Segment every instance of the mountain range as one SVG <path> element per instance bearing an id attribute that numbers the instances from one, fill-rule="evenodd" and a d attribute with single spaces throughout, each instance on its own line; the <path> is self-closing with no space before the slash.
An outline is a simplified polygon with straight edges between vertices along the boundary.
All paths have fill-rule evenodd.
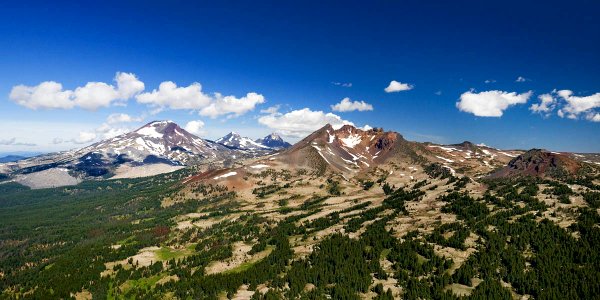
<path id="1" fill-rule="evenodd" d="M 86 178 L 115 178 L 147 176 L 173 171 L 185 166 L 200 165 L 212 168 L 230 166 L 236 161 L 250 158 L 271 153 L 277 150 L 232 133 L 216 142 L 195 136 L 171 121 L 155 121 L 147 124 L 134 131 L 101 141 L 80 149 L 42 155 L 25 159 L 19 159 L 15 158 L 8 162 L 0 164 L 0 173 L 9 174 L 18 182 L 34 187 L 43 187 L 58 186 L 63 184 L 74 184 Z"/>
<path id="2" fill-rule="evenodd" d="M 254 140 L 232 132 L 214 141 L 195 136 L 171 121 L 153 121 L 134 131 L 101 141 L 80 149 L 43 155 L 0 164 L 0 171 L 5 177 L 33 187 L 45 187 L 76 183 L 89 178 L 122 178 L 148 176 L 172 171 L 188 166 L 198 166 L 202 169 L 225 169 L 234 167 L 246 161 L 269 157 L 265 163 L 279 163 L 281 167 L 290 169 L 307 167 L 324 172 L 328 171 L 342 174 L 347 178 L 355 176 L 384 164 L 391 164 L 414 168 L 418 165 L 433 164 L 451 173 L 475 177 L 506 177 L 524 175 L 544 177 L 551 176 L 578 175 L 583 170 L 595 169 L 600 162 L 600 156 L 596 154 L 557 153 L 538 149 L 525 150 L 501 150 L 483 145 L 477 145 L 467 141 L 459 144 L 443 145 L 407 141 L 402 135 L 379 128 L 364 130 L 348 125 L 337 128 L 327 125 L 309 135 L 292 146 L 275 133 L 260 139 Z"/>

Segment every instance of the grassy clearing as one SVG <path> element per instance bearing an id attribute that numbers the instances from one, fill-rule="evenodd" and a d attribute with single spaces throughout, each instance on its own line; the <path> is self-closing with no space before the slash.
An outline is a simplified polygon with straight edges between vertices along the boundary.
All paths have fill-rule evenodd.
<path id="1" fill-rule="evenodd" d="M 446 287 L 446 290 L 451 290 L 454 295 L 461 296 L 468 296 L 473 292 L 474 288 L 475 287 L 470 287 L 465 285 L 454 283 L 455 284 L 451 284 Z"/>
<path id="2" fill-rule="evenodd" d="M 391 251 L 391 249 L 385 249 L 381 252 L 380 256 L 380 260 L 384 260 L 388 257 L 387 256 Z"/>
<path id="3" fill-rule="evenodd" d="M 128 245 L 133 245 L 137 243 L 136 239 L 135 241 L 135 236 L 131 236 L 127 238 L 119 241 L 116 244 L 123 246 Z"/>
<path id="4" fill-rule="evenodd" d="M 155 286 L 158 281 L 164 276 L 163 274 L 160 274 L 146 278 L 142 278 L 135 280 L 129 280 L 124 283 L 121 287 L 122 292 L 127 293 L 131 288 L 149 289 Z"/>
<path id="5" fill-rule="evenodd" d="M 268 256 L 275 248 L 274 246 L 270 245 L 268 245 L 265 250 L 262 251 L 255 254 L 255 258 L 247 262 L 245 262 L 238 266 L 232 269 L 223 272 L 223 274 L 234 273 L 239 273 L 247 270 L 255 264 Z"/>
<path id="6" fill-rule="evenodd" d="M 164 261 L 166 260 L 177 259 L 187 256 L 191 255 L 195 252 L 194 248 L 196 244 L 191 244 L 182 249 L 174 249 L 167 247 L 162 247 L 159 249 L 155 251 L 156 256 L 159 260 Z"/>

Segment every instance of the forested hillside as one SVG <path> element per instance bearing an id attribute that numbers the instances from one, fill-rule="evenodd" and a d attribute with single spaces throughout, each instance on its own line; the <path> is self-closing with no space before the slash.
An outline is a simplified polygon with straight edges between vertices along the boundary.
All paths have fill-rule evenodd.
<path id="1" fill-rule="evenodd" d="M 470 180 L 428 168 L 422 179 L 395 184 L 388 172 L 372 172 L 369 179 L 346 182 L 333 175 L 320 185 L 319 175 L 304 171 L 295 173 L 268 169 L 251 175 L 265 181 L 250 193 L 231 191 L 226 186 L 185 183 L 189 170 L 149 178 L 90 182 L 67 188 L 32 190 L 13 183 L 0 184 L 0 280 L 1 298 L 157 299 L 251 298 L 256 299 L 362 299 L 418 299 L 512 299 L 527 295 L 536 299 L 594 299 L 600 295 L 600 244 L 599 187 L 590 182 L 566 183 L 542 179 L 490 180 L 484 183 L 485 190 L 475 190 Z"/>

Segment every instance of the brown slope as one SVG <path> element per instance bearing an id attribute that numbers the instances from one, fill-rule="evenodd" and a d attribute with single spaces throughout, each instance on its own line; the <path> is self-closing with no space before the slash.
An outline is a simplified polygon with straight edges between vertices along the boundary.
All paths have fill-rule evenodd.
<path id="1" fill-rule="evenodd" d="M 505 167 L 490 175 L 491 178 L 501 178 L 525 176 L 560 178 L 575 176 L 579 174 L 583 166 L 582 163 L 572 158 L 569 154 L 563 153 L 550 152 L 539 149 L 532 149 L 511 160 Z"/>
<path id="2" fill-rule="evenodd" d="M 385 162 L 390 158 L 411 157 L 419 156 L 413 151 L 414 143 L 408 142 L 399 134 L 395 132 L 386 132 L 379 128 L 365 130 L 349 125 L 345 125 L 336 130 L 329 124 L 308 136 L 285 151 L 281 152 L 275 159 L 294 167 L 308 167 L 324 171 L 328 170 L 345 173 L 356 173 Z"/>

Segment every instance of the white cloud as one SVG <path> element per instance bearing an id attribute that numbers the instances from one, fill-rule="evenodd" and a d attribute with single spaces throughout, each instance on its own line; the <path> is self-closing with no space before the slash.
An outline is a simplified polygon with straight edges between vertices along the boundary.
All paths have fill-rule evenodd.
<path id="1" fill-rule="evenodd" d="M 121 113 L 116 113 L 109 115 L 106 122 L 109 124 L 129 123 L 132 122 L 141 122 L 143 119 L 143 117 L 133 117 L 127 114 Z"/>
<path id="2" fill-rule="evenodd" d="M 537 113 L 542 113 L 546 116 L 549 116 L 554 110 L 558 108 L 557 115 L 562 118 L 577 119 L 582 118 L 594 122 L 600 122 L 600 112 L 596 109 L 600 109 L 600 93 L 593 94 L 588 96 L 574 96 L 572 90 L 553 90 L 552 92 L 540 95 L 539 98 L 540 102 L 536 104 L 531 105 L 530 110 Z"/>
<path id="3" fill-rule="evenodd" d="M 16 103 L 27 108 L 36 110 L 40 108 L 53 109 L 68 109 L 73 108 L 75 104 L 72 100 L 73 91 L 62 91 L 62 84 L 52 81 L 45 81 L 36 86 L 32 86 L 18 85 L 13 87 L 9 95 L 9 98 Z"/>
<path id="4" fill-rule="evenodd" d="M 342 112 L 357 111 L 355 110 L 362 111 L 371 111 L 373 110 L 373 106 L 363 101 L 355 101 L 349 100 L 351 99 L 347 97 L 343 99 L 342 98 L 341 102 L 334 105 L 331 105 L 331 109 L 334 111 Z"/>
<path id="5" fill-rule="evenodd" d="M 184 128 L 187 131 L 195 135 L 199 135 L 197 136 L 204 135 L 205 133 L 204 129 L 203 131 L 204 125 L 205 125 L 203 121 L 199 120 L 195 120 L 187 123 Z"/>
<path id="6" fill-rule="evenodd" d="M 117 82 L 117 88 L 119 95 L 120 99 L 128 99 L 142 92 L 145 88 L 145 84 L 137 78 L 135 74 L 131 73 L 126 73 L 118 72 L 114 80 Z"/>
<path id="7" fill-rule="evenodd" d="M 399 81 L 392 80 L 388 86 L 383 90 L 388 93 L 394 92 L 405 91 L 413 89 L 413 86 L 409 84 L 405 83 L 397 82 Z"/>
<path id="8" fill-rule="evenodd" d="M 483 82 L 487 84 L 491 83 L 495 83 L 497 81 L 494 79 L 487 79 Z"/>
<path id="9" fill-rule="evenodd" d="M 266 109 L 260 110 L 260 113 L 267 114 L 279 114 L 280 105 L 277 105 L 269 107 Z"/>
<path id="10" fill-rule="evenodd" d="M 504 110 L 513 105 L 526 103 L 532 94 L 531 91 L 525 93 L 519 94 L 515 92 L 507 92 L 495 90 L 476 93 L 471 90 L 462 94 L 460 97 L 460 101 L 456 103 L 458 109 L 465 112 L 471 113 L 477 116 L 488 117 L 501 117 Z"/>
<path id="11" fill-rule="evenodd" d="M 115 86 L 101 82 L 88 82 L 84 87 L 78 87 L 74 90 L 63 90 L 62 84 L 52 81 L 45 81 L 36 86 L 32 86 L 18 85 L 13 87 L 9 95 L 10 99 L 18 104 L 31 109 L 70 109 L 75 107 L 79 107 L 89 110 L 95 110 L 101 107 L 107 107 L 117 100 L 127 100 L 144 89 L 144 83 L 138 80 L 134 74 L 117 72 L 114 81 L 118 84 Z"/>
<path id="12" fill-rule="evenodd" d="M 73 90 L 63 90 L 62 84 L 52 81 L 45 81 L 36 86 L 17 85 L 13 87 L 9 95 L 10 99 L 18 104 L 31 109 L 70 109 L 77 107 L 92 111 L 102 107 L 117 106 L 126 106 L 128 100 L 135 97 L 138 103 L 145 104 L 152 108 L 151 114 L 155 114 L 166 109 L 178 109 L 199 111 L 201 115 L 215 117 L 223 115 L 230 117 L 237 117 L 254 109 L 257 105 L 265 102 L 264 96 L 257 93 L 249 93 L 239 99 L 234 96 L 224 96 L 220 93 L 209 95 L 202 92 L 202 85 L 196 82 L 186 86 L 178 87 L 173 81 L 163 81 L 158 88 L 150 92 L 142 93 L 145 87 L 144 83 L 137 78 L 135 74 L 117 72 L 114 79 L 116 85 L 100 82 L 90 82 Z"/>
<path id="13" fill-rule="evenodd" d="M 240 99 L 233 96 L 224 96 L 219 93 L 215 93 L 212 97 L 202 92 L 202 87 L 200 83 L 193 83 L 186 87 L 179 87 L 173 82 L 167 81 L 161 83 L 158 89 L 150 92 L 139 94 L 136 98 L 139 103 L 146 104 L 160 110 L 167 108 L 172 109 L 177 109 L 198 110 L 201 115 L 213 118 L 222 115 L 239 116 L 254 109 L 256 105 L 264 103 L 265 99 L 263 95 L 255 93 L 249 93 Z"/>
<path id="14" fill-rule="evenodd" d="M 438 96 L 441 96 L 442 95 L 442 91 L 436 91 L 434 94 Z"/>
<path id="15" fill-rule="evenodd" d="M 346 82 L 348 83 L 344 82 L 332 82 L 333 85 L 345 87 L 352 87 L 352 83 Z"/>
<path id="16" fill-rule="evenodd" d="M 523 82 L 530 81 L 530 79 L 520 76 L 519 75 L 515 81 L 516 82 Z"/>
<path id="17" fill-rule="evenodd" d="M 158 89 L 137 95 L 137 102 L 159 108 L 182 109 L 196 110 L 208 106 L 211 101 L 211 97 L 203 93 L 201 84 L 196 82 L 186 87 L 178 87 L 173 81 L 165 81 L 160 84 Z"/>
<path id="18" fill-rule="evenodd" d="M 76 144 L 82 144 L 89 143 L 95 140 L 97 136 L 96 133 L 92 132 L 89 132 L 84 131 L 80 132 L 78 137 L 74 139 L 73 139 L 70 141 Z"/>
<path id="19" fill-rule="evenodd" d="M 110 106 L 111 102 L 116 100 L 119 94 L 117 90 L 112 86 L 102 82 L 89 82 L 83 87 L 78 87 L 74 92 L 74 101 L 76 105 L 83 108 L 87 110 L 95 110 L 100 107 L 106 107 Z"/>
<path id="20" fill-rule="evenodd" d="M 542 113 L 546 115 L 548 115 L 555 109 L 556 105 L 556 100 L 554 96 L 550 93 L 546 93 L 548 94 L 543 94 L 537 97 L 540 101 L 540 103 L 532 104 L 529 109 L 534 112 L 537 113 Z"/>
<path id="21" fill-rule="evenodd" d="M 285 136 L 296 137 L 302 137 L 313 132 L 329 123 L 336 128 L 346 124 L 353 125 L 352 122 L 344 120 L 340 117 L 332 113 L 325 113 L 321 111 L 313 111 L 308 108 L 303 108 L 305 109 L 296 110 L 280 115 L 266 115 L 259 118 L 258 122 L 268 127 Z"/>
<path id="22" fill-rule="evenodd" d="M 36 146 L 36 144 L 32 143 L 17 142 L 17 140 L 14 136 L 13 138 L 0 140 L 0 145 L 5 146 Z"/>
<path id="23" fill-rule="evenodd" d="M 596 122 L 600 122 L 600 113 L 590 113 L 586 115 L 586 119 L 589 121 Z"/>
<path id="24" fill-rule="evenodd" d="M 142 116 L 138 117 L 134 117 L 124 113 L 113 113 L 108 116 L 105 122 L 95 129 L 95 132 L 100 135 L 101 139 L 107 139 L 112 138 L 116 136 L 130 132 L 133 128 L 129 125 L 124 125 L 130 123 L 135 123 L 143 121 L 144 117 Z"/>
<path id="25" fill-rule="evenodd" d="M 239 116 L 253 110 L 257 105 L 265 102 L 264 96 L 256 93 L 248 93 L 245 97 L 237 98 L 234 96 L 223 96 L 216 92 L 214 101 L 209 105 L 200 111 L 200 115 L 207 116 L 215 118 L 221 115 Z"/>
<path id="26" fill-rule="evenodd" d="M 127 133 L 131 131 L 132 129 L 128 127 L 112 127 L 105 125 L 107 124 L 102 124 L 101 126 L 96 129 L 96 132 L 100 134 L 102 139 L 108 139 Z"/>
<path id="27" fill-rule="evenodd" d="M 588 96 L 581 97 L 577 96 L 573 96 L 573 91 L 569 90 L 560 90 L 555 93 L 567 103 L 559 110 L 559 116 L 563 117 L 566 116 L 572 119 L 577 119 L 581 114 L 585 114 L 586 119 L 592 121 L 597 121 L 596 115 L 597 113 L 596 109 L 600 108 L 600 93 L 596 93 Z"/>

